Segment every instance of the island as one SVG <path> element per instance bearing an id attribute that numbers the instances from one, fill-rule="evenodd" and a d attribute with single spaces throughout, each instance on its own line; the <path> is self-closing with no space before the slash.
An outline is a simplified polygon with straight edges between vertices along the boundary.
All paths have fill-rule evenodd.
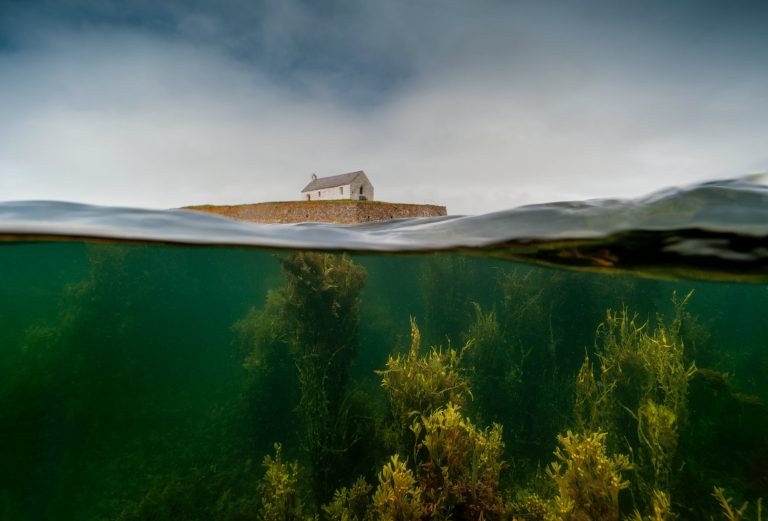
<path id="1" fill-rule="evenodd" d="M 207 205 L 187 206 L 182 209 L 214 214 L 237 220 L 268 224 L 286 224 L 308 222 L 315 222 L 345 224 L 357 224 L 407 218 L 439 217 L 447 215 L 446 207 L 438 205 L 384 202 L 373 200 L 373 186 L 364 172 L 359 171 L 333 176 L 319 178 L 313 174 L 310 182 L 301 192 L 301 201 L 266 202 L 234 205 Z"/>

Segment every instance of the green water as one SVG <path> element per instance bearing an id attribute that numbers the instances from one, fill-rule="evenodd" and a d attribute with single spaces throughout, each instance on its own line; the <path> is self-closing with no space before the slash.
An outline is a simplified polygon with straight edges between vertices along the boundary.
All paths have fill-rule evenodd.
<path id="1" fill-rule="evenodd" d="M 434 519 L 629 519 L 637 512 L 641 519 L 728 519 L 713 491 L 721 486 L 734 511 L 748 501 L 743 519 L 757 519 L 758 499 L 768 495 L 768 285 L 663 280 L 542 268 L 484 257 L 453 254 L 337 255 L 251 249 L 37 242 L 2 244 L 0 263 L 0 520 L 248 520 L 339 519 L 344 521 Z"/>

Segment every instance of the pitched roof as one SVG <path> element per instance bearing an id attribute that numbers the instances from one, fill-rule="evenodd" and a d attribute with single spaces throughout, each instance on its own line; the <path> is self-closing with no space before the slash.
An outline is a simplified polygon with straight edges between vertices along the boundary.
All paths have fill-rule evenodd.
<path id="1" fill-rule="evenodd" d="M 336 187 L 338 186 L 351 184 L 357 177 L 361 175 L 365 176 L 364 172 L 363 170 L 354 172 L 338 175 L 314 179 L 301 191 L 304 192 Z"/>

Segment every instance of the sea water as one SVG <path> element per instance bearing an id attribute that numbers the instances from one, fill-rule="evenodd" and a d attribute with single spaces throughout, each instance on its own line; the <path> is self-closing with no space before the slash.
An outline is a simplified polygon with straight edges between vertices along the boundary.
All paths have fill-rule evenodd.
<path id="1" fill-rule="evenodd" d="M 527 207 L 485 216 L 401 221 L 356 227 L 324 225 L 260 226 L 186 212 L 164 212 L 43 202 L 0 204 L 0 417 L 0 520 L 288 520 L 561 519 L 757 519 L 768 485 L 768 193 L 756 178 L 667 191 L 640 200 L 585 202 Z"/>

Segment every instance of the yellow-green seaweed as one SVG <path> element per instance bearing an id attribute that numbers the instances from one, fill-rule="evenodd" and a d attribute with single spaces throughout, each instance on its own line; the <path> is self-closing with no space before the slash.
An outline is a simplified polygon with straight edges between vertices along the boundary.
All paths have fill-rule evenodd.
<path id="1" fill-rule="evenodd" d="M 411 425 L 414 415 L 428 415 L 433 411 L 450 403 L 461 405 L 471 394 L 468 381 L 461 373 L 460 365 L 462 354 L 472 344 L 466 343 L 461 350 L 433 347 L 424 355 L 420 355 L 421 335 L 416 320 L 411 318 L 411 345 L 407 355 L 397 354 L 388 358 L 385 370 L 375 371 L 382 377 L 381 384 L 387 394 L 393 417 L 400 427 L 401 431 L 406 432 Z"/>
<path id="2" fill-rule="evenodd" d="M 258 517 L 260 521 L 301 521 L 305 519 L 303 502 L 298 491 L 298 482 L 299 468 L 297 462 L 285 463 L 282 458 L 282 446 L 276 442 L 274 446 L 274 456 L 266 455 L 262 463 L 266 470 L 258 491 L 261 498 L 261 506 Z"/>
<path id="3" fill-rule="evenodd" d="M 619 519 L 619 492 L 628 486 L 628 482 L 623 479 L 622 473 L 630 468 L 629 459 L 624 455 L 609 456 L 606 451 L 606 433 L 575 434 L 569 431 L 565 435 L 557 437 L 560 444 L 554 454 L 557 460 L 549 465 L 548 473 L 557 485 L 558 494 L 553 503 L 553 515 L 558 519 L 564 521 L 615 521 Z"/>
<path id="4" fill-rule="evenodd" d="M 398 455 L 393 455 L 388 463 L 383 467 L 378 476 L 379 483 L 372 500 L 373 507 L 375 511 L 374 519 L 381 521 L 419 521 L 425 514 L 425 509 L 421 497 L 422 493 L 411 470 L 407 468 L 406 463 L 400 459 Z"/>

